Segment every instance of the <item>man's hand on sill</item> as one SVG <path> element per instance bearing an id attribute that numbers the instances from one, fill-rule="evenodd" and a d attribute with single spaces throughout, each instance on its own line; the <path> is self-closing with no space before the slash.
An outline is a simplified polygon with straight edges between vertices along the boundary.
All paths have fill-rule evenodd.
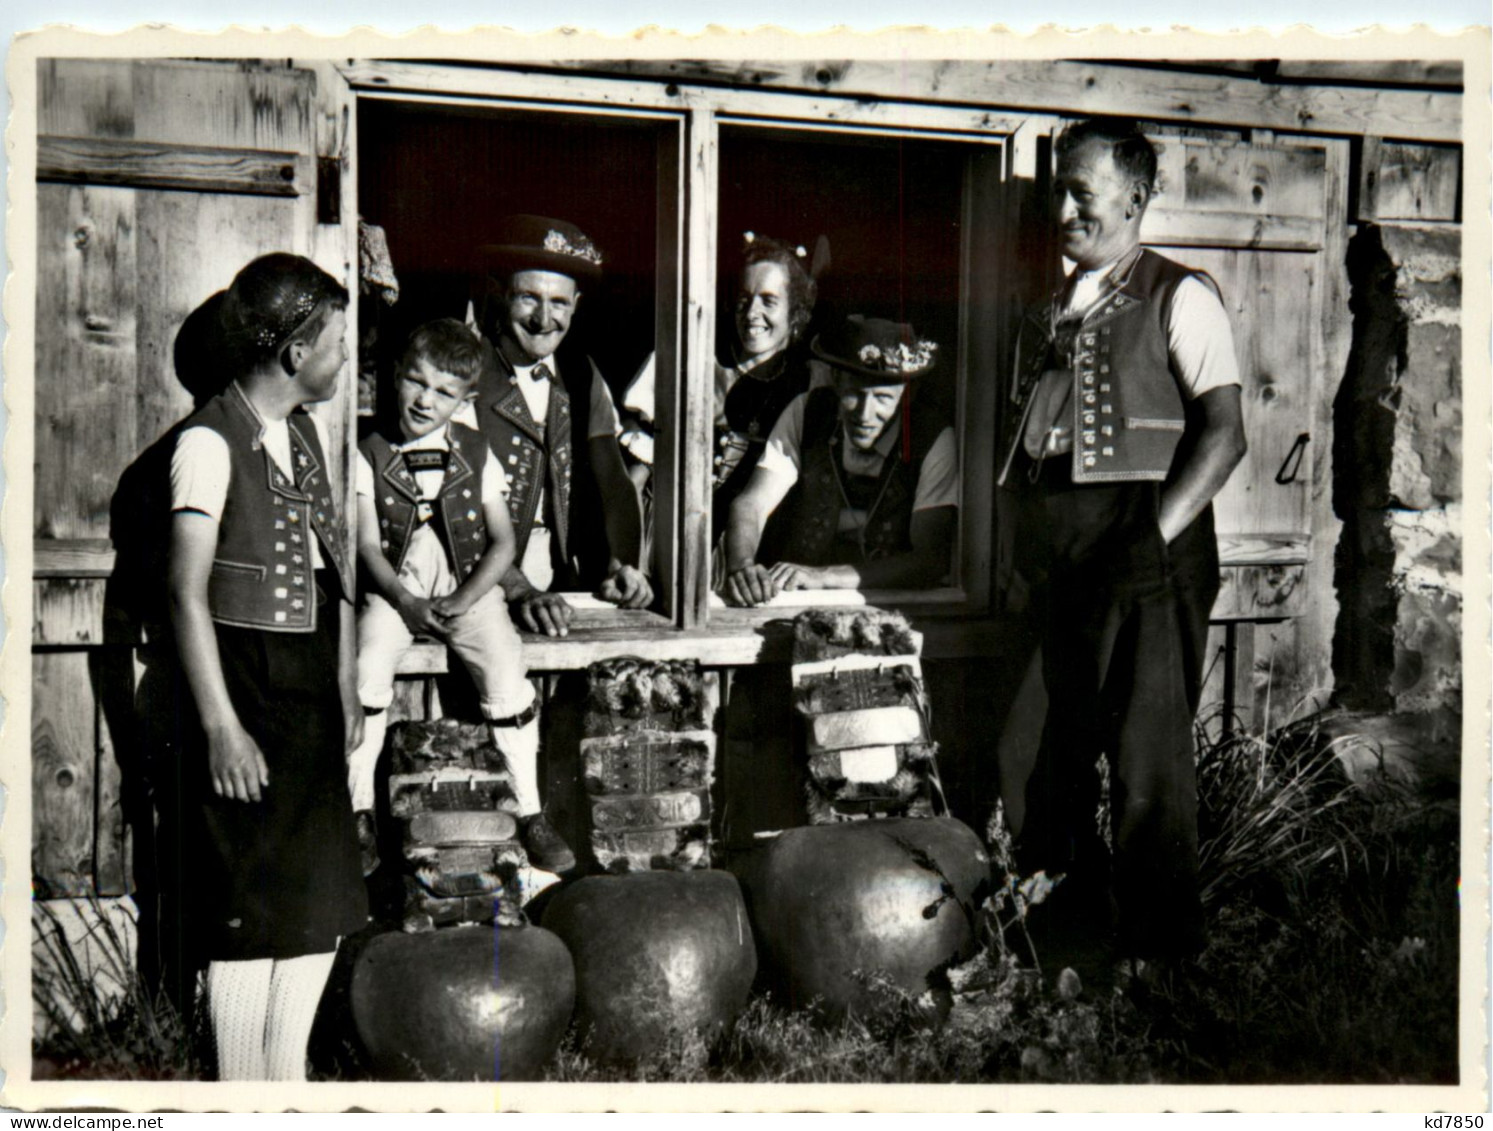
<path id="1" fill-rule="evenodd" d="M 645 575 L 636 567 L 614 563 L 613 571 L 602 583 L 597 592 L 600 599 L 623 609 L 639 609 L 648 607 L 653 601 L 653 590 Z"/>
<path id="2" fill-rule="evenodd" d="M 565 597 L 558 593 L 532 590 L 513 604 L 518 613 L 519 628 L 557 638 L 567 636 L 576 611 Z"/>

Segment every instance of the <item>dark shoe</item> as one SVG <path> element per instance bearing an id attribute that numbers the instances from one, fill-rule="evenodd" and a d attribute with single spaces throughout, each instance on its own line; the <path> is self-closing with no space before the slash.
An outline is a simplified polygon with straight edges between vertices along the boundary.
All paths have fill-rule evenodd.
<path id="1" fill-rule="evenodd" d="M 521 819 L 521 838 L 531 864 L 537 868 L 558 874 L 569 872 L 576 867 L 576 858 L 570 846 L 541 812 Z"/>
<path id="2" fill-rule="evenodd" d="M 363 875 L 367 877 L 377 870 L 380 864 L 377 842 L 377 831 L 373 812 L 368 810 L 360 810 L 355 813 L 355 823 Z"/>

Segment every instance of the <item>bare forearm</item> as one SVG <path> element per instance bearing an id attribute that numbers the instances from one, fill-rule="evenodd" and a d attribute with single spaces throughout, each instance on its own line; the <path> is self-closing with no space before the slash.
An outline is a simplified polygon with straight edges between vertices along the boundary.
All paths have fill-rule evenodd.
<path id="1" fill-rule="evenodd" d="M 394 567 L 379 547 L 360 546 L 359 559 L 375 592 L 396 608 L 410 594 L 399 578 Z"/>
<path id="2" fill-rule="evenodd" d="M 501 576 L 500 580 L 506 599 L 510 602 L 518 601 L 537 592 L 539 592 L 517 564 L 511 564 Z"/>
<path id="3" fill-rule="evenodd" d="M 484 596 L 513 570 L 513 547 L 511 543 L 505 547 L 496 543 L 490 543 L 489 548 L 467 579 L 454 591 L 453 596 L 469 607 Z"/>
<path id="4" fill-rule="evenodd" d="M 740 569 L 754 560 L 759 546 L 766 517 L 750 496 L 743 494 L 733 502 L 729 513 L 726 536 L 726 561 L 728 570 Z"/>
<path id="5" fill-rule="evenodd" d="M 210 730 L 229 724 L 237 718 L 229 696 L 223 675 L 215 630 L 204 598 L 198 598 L 174 591 L 170 595 L 173 630 L 185 675 L 204 728 Z"/>
<path id="6" fill-rule="evenodd" d="M 616 443 L 610 441 L 593 449 L 598 487 L 602 504 L 609 556 L 616 566 L 627 565 L 641 568 L 642 536 L 642 514 L 638 493 L 624 467 Z"/>
<path id="7" fill-rule="evenodd" d="M 1236 434 L 1210 431 L 1204 433 L 1188 461 L 1175 480 L 1163 493 L 1160 504 L 1159 525 L 1165 541 L 1170 542 L 1191 524 L 1223 487 L 1245 453 L 1242 433 Z"/>
<path id="8" fill-rule="evenodd" d="M 339 684 L 344 709 L 351 711 L 358 704 L 357 685 L 357 646 L 356 609 L 351 600 L 342 600 L 339 609 Z"/>

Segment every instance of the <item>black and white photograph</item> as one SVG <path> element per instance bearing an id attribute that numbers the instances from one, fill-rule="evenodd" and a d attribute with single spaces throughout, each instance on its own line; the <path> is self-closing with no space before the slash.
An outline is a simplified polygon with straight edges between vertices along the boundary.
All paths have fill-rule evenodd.
<path id="1" fill-rule="evenodd" d="M 153 30 L 119 42 L 57 29 L 12 45 L 6 457 L 6 1092 L 21 1109 L 211 1110 L 1051 1108 L 1088 1107 L 1484 1110 L 1487 1103 L 1488 34 L 1265 37 L 654 39 L 249 35 L 223 40 Z"/>

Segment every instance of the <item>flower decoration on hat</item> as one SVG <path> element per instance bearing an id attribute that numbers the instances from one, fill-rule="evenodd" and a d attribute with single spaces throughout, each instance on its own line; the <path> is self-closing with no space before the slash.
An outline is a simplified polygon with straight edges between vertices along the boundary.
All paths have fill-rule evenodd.
<path id="1" fill-rule="evenodd" d="M 599 267 L 603 265 L 603 259 L 601 253 L 587 237 L 578 233 L 574 239 L 555 229 L 550 229 L 545 236 L 542 245 L 544 249 L 553 253 L 571 256 L 585 260 Z"/>
<path id="2" fill-rule="evenodd" d="M 885 349 L 875 344 L 864 345 L 857 355 L 864 368 L 896 374 L 920 373 L 931 367 L 938 347 L 937 343 L 924 339 L 919 339 L 912 343 L 902 342 L 891 348 Z"/>
<path id="3" fill-rule="evenodd" d="M 938 348 L 935 342 L 918 336 L 910 324 L 852 314 L 839 324 L 816 336 L 810 347 L 814 354 L 837 369 L 875 382 L 889 384 L 908 383 L 924 375 L 934 367 Z"/>

